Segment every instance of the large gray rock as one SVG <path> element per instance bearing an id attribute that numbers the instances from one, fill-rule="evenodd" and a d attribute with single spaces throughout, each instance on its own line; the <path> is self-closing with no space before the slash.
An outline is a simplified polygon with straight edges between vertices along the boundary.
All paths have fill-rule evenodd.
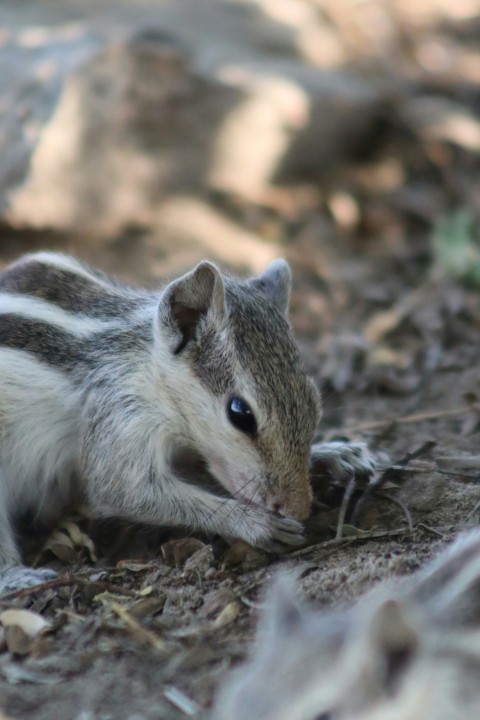
<path id="1" fill-rule="evenodd" d="M 129 224 L 150 224 L 167 197 L 201 194 L 209 188 L 262 204 L 273 184 L 326 176 L 355 149 L 368 140 L 375 128 L 380 92 L 349 73 L 308 68 L 295 51 L 295 31 L 263 14 L 260 5 L 241 0 L 178 0 L 161 4 L 146 0 L 140 4 L 108 2 L 84 3 L 82 22 L 65 22 L 80 6 L 72 0 L 65 0 L 60 10 L 57 3 L 42 2 L 44 16 L 36 3 L 7 4 L 9 29 L 0 45 L 0 213 L 14 224 L 110 234 Z M 132 25 L 148 29 L 132 31 Z M 35 25 L 43 16 L 44 26 Z"/>
<path id="2" fill-rule="evenodd" d="M 165 37 L 137 36 L 129 42 L 116 42 L 107 45 L 65 78 L 51 116 L 45 123 L 31 153 L 29 167 L 23 184 L 9 196 L 10 207 L 9 216 L 18 222 L 41 226 L 76 228 L 86 231 L 109 232 L 129 223 L 149 224 L 151 209 L 167 195 L 179 192 L 198 192 L 204 183 L 210 158 L 210 146 L 219 121 L 232 102 L 235 91 L 193 73 L 182 50 Z"/>

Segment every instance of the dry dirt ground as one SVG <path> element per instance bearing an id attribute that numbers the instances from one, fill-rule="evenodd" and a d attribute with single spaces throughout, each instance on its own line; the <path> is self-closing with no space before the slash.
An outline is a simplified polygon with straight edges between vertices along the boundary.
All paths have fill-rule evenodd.
<path id="1" fill-rule="evenodd" d="M 0 708 L 8 718 L 48 720 L 182 720 L 188 716 L 208 720 L 215 691 L 230 667 L 243 658 L 254 636 L 264 587 L 281 568 L 296 570 L 302 591 L 318 609 L 354 600 L 361 592 L 391 575 L 411 573 L 460 529 L 480 522 L 480 271 L 478 237 L 478 153 L 447 129 L 415 134 L 387 114 L 385 133 L 373 142 L 367 157 L 343 166 L 329 186 L 318 187 L 310 177 L 303 188 L 281 188 L 274 209 L 216 198 L 203 200 L 241 233 L 257 238 L 259 253 L 279 245 L 295 271 L 291 316 L 309 369 L 323 390 L 324 414 L 318 437 L 359 439 L 390 457 L 378 475 L 376 492 L 366 491 L 360 482 L 348 506 L 343 528 L 339 520 L 344 492 L 316 472 L 311 476 L 317 500 L 309 526 L 309 545 L 287 557 L 269 557 L 239 544 L 228 547 L 219 539 L 191 537 L 109 523 L 95 525 L 82 515 L 72 517 L 42 544 L 37 537 L 26 539 L 26 553 L 33 562 L 53 566 L 61 577 L 45 587 L 0 600 L 0 609 L 25 608 L 43 616 L 50 625 L 34 640 L 0 630 Z M 69 236 L 17 229 L 4 225 L 0 237 L 2 263 L 27 250 L 46 247 L 70 251 L 132 282 L 155 284 L 205 253 L 200 243 L 182 242 L 155 226 L 100 242 Z M 412 96 L 421 91 L 455 102 L 457 110 L 479 115 L 480 93 L 470 75 L 462 82 L 445 71 L 423 73 L 409 76 Z M 479 20 L 450 28 L 423 28 L 425 57 L 437 57 L 440 30 L 472 53 L 480 34 Z M 213 254 L 230 268 L 241 267 L 233 243 Z"/>

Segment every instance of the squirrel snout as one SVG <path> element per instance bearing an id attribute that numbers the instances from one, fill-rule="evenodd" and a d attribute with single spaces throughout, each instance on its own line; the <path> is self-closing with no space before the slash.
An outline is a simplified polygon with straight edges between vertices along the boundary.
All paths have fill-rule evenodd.
<path id="1" fill-rule="evenodd" d="M 307 482 L 291 490 L 282 497 L 278 495 L 272 497 L 267 500 L 267 507 L 271 512 L 298 520 L 304 520 L 309 516 L 311 507 L 312 495 L 310 484 Z"/>

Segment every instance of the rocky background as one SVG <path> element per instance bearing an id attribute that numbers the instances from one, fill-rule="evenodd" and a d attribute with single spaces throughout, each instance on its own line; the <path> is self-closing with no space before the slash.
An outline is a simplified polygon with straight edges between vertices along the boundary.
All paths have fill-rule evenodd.
<path id="1" fill-rule="evenodd" d="M 309 367 L 323 391 L 325 414 L 318 436 L 360 439 L 392 458 L 379 473 L 378 489 L 360 513 L 342 516 L 344 488 L 330 488 L 326 479 L 312 476 L 317 498 L 310 546 L 286 559 L 273 559 L 238 545 L 228 549 L 208 538 L 153 537 L 145 530 L 93 526 L 84 518 L 70 518 L 39 552 L 38 539 L 28 551 L 32 560 L 51 564 L 61 572 L 61 583 L 0 601 L 0 609 L 28 609 L 30 620 L 4 620 L 0 636 L 0 707 L 9 718 L 152 719 L 208 718 L 215 689 L 252 640 L 264 584 L 281 566 L 295 569 L 305 592 L 318 607 L 354 600 L 361 591 L 390 575 L 410 572 L 459 529 L 479 522 L 480 354 L 480 2 L 476 0 L 136 0 L 0 0 L 0 264 L 32 249 L 49 248 L 71 252 L 131 282 L 155 286 L 206 256 L 238 274 L 258 272 L 274 257 L 286 256 L 295 271 L 291 317 Z M 353 494 L 354 504 L 363 497 L 361 486 Z"/>

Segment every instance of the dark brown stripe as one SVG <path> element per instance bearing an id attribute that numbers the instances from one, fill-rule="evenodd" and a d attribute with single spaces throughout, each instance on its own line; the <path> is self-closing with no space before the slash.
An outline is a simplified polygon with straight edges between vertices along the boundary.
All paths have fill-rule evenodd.
<path id="1" fill-rule="evenodd" d="M 77 363 L 82 356 L 82 340 L 77 339 L 66 332 L 47 323 L 32 319 L 24 318 L 13 313 L 0 315 L 0 347 L 4 347 L 23 350 L 37 357 L 47 363 L 65 369 L 70 369 Z"/>
<path id="2" fill-rule="evenodd" d="M 32 259 L 28 261 L 20 261 L 7 268 L 0 276 L 0 291 L 40 298 L 48 301 L 65 310 L 75 313 L 83 314 L 94 318 L 121 317 L 143 303 L 143 298 L 121 297 L 122 288 L 116 293 L 116 286 L 112 281 L 112 291 L 110 292 L 92 279 L 79 275 L 72 271 Z M 111 282 L 109 278 L 99 275 L 104 282 Z"/>

